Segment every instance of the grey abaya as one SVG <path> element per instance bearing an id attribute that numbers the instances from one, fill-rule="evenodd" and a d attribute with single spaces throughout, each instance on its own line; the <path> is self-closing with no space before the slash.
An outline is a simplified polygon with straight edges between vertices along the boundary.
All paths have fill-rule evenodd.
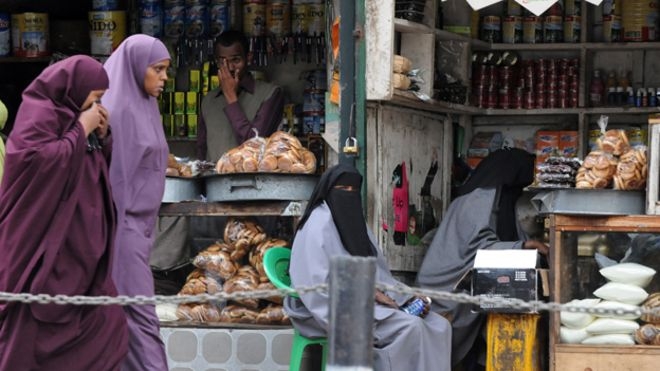
<path id="1" fill-rule="evenodd" d="M 374 370 L 381 371 L 418 370 L 450 371 L 450 358 L 451 328 L 447 320 L 435 313 L 431 313 L 424 319 L 410 315 L 402 311 L 375 303 L 374 314 Z M 330 256 L 350 255 L 343 245 L 328 205 L 324 201 L 312 211 L 302 228 L 298 230 L 293 243 L 290 270 L 293 287 L 306 287 L 328 282 Z M 329 298 L 327 293 L 309 292 L 302 295 L 301 299 L 287 297 L 285 301 L 285 309 L 295 326 L 303 335 L 312 337 L 327 336 L 329 312 Z M 383 256 L 378 251 L 377 262 L 376 282 L 388 285 L 403 285 L 392 277 Z M 388 292 L 391 297 L 400 305 L 406 302 L 411 296 Z M 370 233 L 369 237 L 373 246 L 377 246 Z"/>

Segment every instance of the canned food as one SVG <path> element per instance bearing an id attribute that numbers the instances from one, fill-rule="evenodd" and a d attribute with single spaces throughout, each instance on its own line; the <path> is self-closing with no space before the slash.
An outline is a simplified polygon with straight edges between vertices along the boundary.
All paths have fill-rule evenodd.
<path id="1" fill-rule="evenodd" d="M 518 16 L 508 16 L 504 18 L 502 26 L 503 29 L 502 34 L 502 41 L 505 43 L 509 43 L 514 44 L 521 43 L 523 38 L 523 33 L 522 18 Z"/>
<path id="2" fill-rule="evenodd" d="M 544 42 L 549 43 L 558 43 L 563 41 L 563 35 L 562 16 L 556 16 L 552 15 L 545 17 L 544 25 Z"/>
<path id="3" fill-rule="evenodd" d="M 431 300 L 429 297 L 415 297 L 399 308 L 407 313 L 415 316 L 424 317 L 425 315 L 425 307 L 431 304 Z"/>
<path id="4" fill-rule="evenodd" d="M 480 36 L 481 40 L 493 43 L 499 43 L 502 39 L 500 17 L 498 16 L 484 16 L 482 21 L 481 34 Z"/>

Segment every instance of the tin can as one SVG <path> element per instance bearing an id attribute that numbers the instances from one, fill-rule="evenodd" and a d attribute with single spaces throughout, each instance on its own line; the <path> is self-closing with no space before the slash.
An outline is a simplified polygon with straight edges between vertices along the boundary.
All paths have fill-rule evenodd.
<path id="1" fill-rule="evenodd" d="M 108 56 L 113 52 L 126 37 L 126 11 L 102 11 L 100 12 L 89 12 L 89 18 L 90 30 L 91 54 L 95 55 Z"/>
<path id="2" fill-rule="evenodd" d="M 139 18 L 140 28 L 142 33 L 155 37 L 162 37 L 162 28 L 163 14 L 161 4 L 161 2 L 157 0 L 141 0 L 140 3 L 139 14 L 140 14 Z"/>
<path id="3" fill-rule="evenodd" d="M 399 308 L 409 314 L 420 317 L 424 316 L 424 311 L 425 307 L 431 303 L 431 299 L 428 297 L 416 297 Z"/>
<path id="4" fill-rule="evenodd" d="M 543 23 L 541 17 L 533 16 L 527 16 L 523 18 L 523 43 L 539 43 L 543 42 Z"/>
<path id="5" fill-rule="evenodd" d="M 623 40 L 622 35 L 622 26 L 621 17 L 616 15 L 611 15 L 607 16 L 603 16 L 603 40 L 606 42 L 619 42 Z"/>
<path id="6" fill-rule="evenodd" d="M 209 13 L 210 13 L 209 22 L 209 32 L 211 37 L 215 38 L 221 34 L 225 30 L 230 28 L 229 11 L 229 4 L 228 0 L 220 1 L 221 0 L 216 0 L 211 3 Z"/>
<path id="7" fill-rule="evenodd" d="M 50 55 L 49 44 L 49 22 L 47 13 L 23 13 L 21 14 L 13 14 L 11 21 L 12 48 L 14 56 L 25 57 L 40 57 Z"/>
<path id="8" fill-rule="evenodd" d="M 10 21 L 10 17 L 8 13 L 4 13 L 0 12 L 0 56 L 8 56 L 11 52 L 11 44 Z"/>
<path id="9" fill-rule="evenodd" d="M 563 23 L 562 16 L 553 16 L 555 15 L 545 17 L 543 29 L 544 31 L 544 42 L 549 43 L 558 43 L 563 41 Z"/>
<path id="10" fill-rule="evenodd" d="M 580 37 L 581 25 L 580 27 L 581 20 L 579 16 L 567 16 L 564 20 L 564 42 L 571 43 L 576 43 L 580 41 Z"/>
<path id="11" fill-rule="evenodd" d="M 517 44 L 522 42 L 522 32 L 523 34 L 522 18 L 518 16 L 508 16 L 503 19 L 502 25 L 502 39 L 503 43 Z"/>
<path id="12" fill-rule="evenodd" d="M 497 43 L 501 42 L 502 38 L 501 29 L 501 25 L 500 16 L 484 16 L 482 20 L 481 29 L 481 33 L 480 38 L 481 40 L 493 43 Z"/>
<path id="13" fill-rule="evenodd" d="M 266 8 L 266 27 L 268 35 L 279 36 L 283 36 L 289 34 L 291 31 L 291 8 L 289 2 L 280 0 L 280 1 L 274 0 L 276 1 L 268 1 Z"/>
<path id="14" fill-rule="evenodd" d="M 293 33 L 302 34 L 306 34 L 308 31 L 308 24 L 309 20 L 307 16 L 308 12 L 308 4 L 300 2 L 293 2 L 291 5 L 291 29 Z"/>
<path id="15" fill-rule="evenodd" d="M 325 4 L 322 2 L 317 2 L 315 3 L 308 3 L 307 8 L 306 14 L 307 26 L 307 33 L 310 35 L 319 35 L 325 32 Z"/>
<path id="16" fill-rule="evenodd" d="M 205 37 L 208 33 L 208 9 L 207 5 L 203 4 L 188 5 L 188 2 L 186 2 L 185 12 L 184 33 L 187 38 L 195 39 Z"/>
<path id="17" fill-rule="evenodd" d="M 243 4 L 243 30 L 246 35 L 255 36 L 261 36 L 265 34 L 266 22 L 266 5 L 264 1 L 260 0 L 249 0 Z"/>
<path id="18" fill-rule="evenodd" d="M 163 33 L 165 37 L 172 38 L 178 38 L 184 35 L 185 12 L 185 8 L 183 4 L 183 0 L 178 1 L 180 2 L 165 2 L 163 9 Z"/>

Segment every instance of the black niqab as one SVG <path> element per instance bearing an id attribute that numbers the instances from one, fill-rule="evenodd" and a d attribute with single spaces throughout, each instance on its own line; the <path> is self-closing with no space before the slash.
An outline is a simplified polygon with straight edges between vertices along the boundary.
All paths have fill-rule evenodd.
<path id="1" fill-rule="evenodd" d="M 312 211 L 324 201 L 328 204 L 336 227 L 339 233 L 343 246 L 353 256 L 376 256 L 375 249 L 369 239 L 363 213 L 362 202 L 360 193 L 362 180 L 360 173 L 352 166 L 340 164 L 327 170 L 317 184 L 311 196 L 306 209 L 298 224 L 298 230 L 306 223 Z M 335 186 L 351 186 L 353 190 L 336 189 Z"/>
<path id="2" fill-rule="evenodd" d="M 497 216 L 497 227 L 496 234 L 501 241 L 519 241 L 516 225 L 515 205 L 524 188 L 533 182 L 534 170 L 534 156 L 526 151 L 518 148 L 506 148 L 494 152 L 481 161 L 464 185 L 458 188 L 458 197 L 467 194 L 478 188 L 498 188 L 499 201 L 496 212 Z"/>

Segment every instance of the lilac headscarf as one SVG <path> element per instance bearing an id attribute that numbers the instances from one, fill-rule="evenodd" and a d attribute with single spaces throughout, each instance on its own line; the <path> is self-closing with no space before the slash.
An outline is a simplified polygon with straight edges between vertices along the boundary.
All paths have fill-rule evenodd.
<path id="1" fill-rule="evenodd" d="M 113 156 L 110 168 L 110 177 L 119 220 L 129 208 L 130 213 L 136 215 L 142 214 L 151 217 L 158 207 L 162 198 L 167 160 L 167 146 L 156 98 L 149 96 L 144 89 L 144 80 L 148 66 L 171 58 L 166 46 L 159 40 L 147 35 L 138 34 L 129 37 L 115 50 L 104 65 L 110 80 L 110 87 L 101 101 L 110 113 L 110 125 L 113 137 Z M 162 179 L 153 179 L 154 174 L 137 169 L 140 167 L 155 170 Z M 144 184 L 143 189 L 137 189 L 140 184 Z"/>

